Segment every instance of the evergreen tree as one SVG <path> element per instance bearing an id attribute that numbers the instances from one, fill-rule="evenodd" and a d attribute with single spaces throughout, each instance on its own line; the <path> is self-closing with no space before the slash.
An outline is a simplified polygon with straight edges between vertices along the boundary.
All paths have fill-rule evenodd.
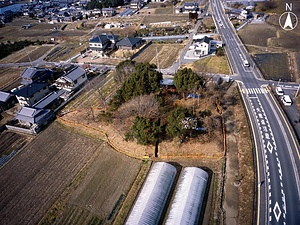
<path id="1" fill-rule="evenodd" d="M 186 91 L 192 90 L 199 87 L 204 85 L 205 78 L 203 76 L 199 76 L 189 68 L 184 68 L 184 69 L 177 71 L 175 75 L 174 76 L 174 84 L 176 88 L 179 93 L 182 93 Z"/>
<path id="2" fill-rule="evenodd" d="M 173 110 L 170 113 L 167 119 L 168 123 L 166 127 L 166 132 L 169 137 L 173 138 L 178 137 L 182 139 L 187 136 L 187 130 L 184 128 L 183 121 L 186 117 L 190 117 L 192 114 L 187 108 L 179 107 L 178 107 Z"/>
<path id="3" fill-rule="evenodd" d="M 158 122 L 152 121 L 151 119 L 147 119 L 142 117 L 137 116 L 131 129 L 132 135 L 137 141 L 138 144 L 145 145 L 154 145 L 158 140 L 158 135 L 160 131 L 160 128 Z"/>

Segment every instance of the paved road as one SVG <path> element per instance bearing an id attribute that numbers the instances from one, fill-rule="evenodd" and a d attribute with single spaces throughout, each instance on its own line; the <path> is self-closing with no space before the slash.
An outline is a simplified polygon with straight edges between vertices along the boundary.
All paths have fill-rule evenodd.
<path id="1" fill-rule="evenodd" d="M 226 44 L 226 50 L 233 73 L 241 80 L 239 84 L 249 117 L 254 139 L 257 171 L 256 212 L 256 224 L 300 224 L 300 205 L 299 160 L 300 156 L 299 151 L 299 146 L 292 128 L 273 95 L 270 92 L 264 85 L 266 81 L 262 80 L 261 76 L 257 68 L 237 36 L 235 31 L 228 19 L 224 16 L 222 6 L 219 0 L 211 0 L 214 17 L 217 28 L 223 39 Z M 245 67 L 242 62 L 246 59 L 250 62 L 250 67 Z"/>

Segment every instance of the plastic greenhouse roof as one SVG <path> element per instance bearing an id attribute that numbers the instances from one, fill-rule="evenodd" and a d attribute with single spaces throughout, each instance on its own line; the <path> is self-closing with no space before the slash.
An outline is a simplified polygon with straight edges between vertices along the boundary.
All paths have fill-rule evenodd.
<path id="1" fill-rule="evenodd" d="M 159 223 L 162 212 L 164 209 L 165 205 L 177 172 L 175 167 L 170 164 L 163 162 L 156 162 L 153 166 L 149 173 L 141 191 L 132 209 L 126 222 L 126 225 L 155 225 Z"/>
<path id="2" fill-rule="evenodd" d="M 196 167 L 185 167 L 179 180 L 179 184 L 167 218 L 166 225 L 196 225 L 198 224 L 206 188 L 208 177 L 208 173 L 201 169 Z"/>

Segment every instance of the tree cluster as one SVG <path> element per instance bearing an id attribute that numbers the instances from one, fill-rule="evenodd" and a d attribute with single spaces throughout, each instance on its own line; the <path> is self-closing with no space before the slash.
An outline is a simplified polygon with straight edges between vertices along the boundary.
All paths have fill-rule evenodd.
<path id="1" fill-rule="evenodd" d="M 182 140 L 197 133 L 196 129 L 202 125 L 202 121 L 206 116 L 211 116 L 211 112 L 206 110 L 194 115 L 193 110 L 183 107 L 174 107 L 173 102 L 169 103 L 168 110 L 164 110 L 168 101 L 163 95 L 163 91 L 160 87 L 160 82 L 162 78 L 162 74 L 156 70 L 155 66 L 148 63 L 138 63 L 128 60 L 121 63 L 116 67 L 115 80 L 122 85 L 110 102 L 110 109 L 115 111 L 115 115 L 117 126 L 125 128 L 125 139 L 128 140 L 136 139 L 138 144 L 147 145 L 154 145 L 159 141 L 159 137 L 163 139 L 165 138 L 169 139 L 178 138 Z M 183 69 L 176 72 L 174 78 L 174 82 L 177 92 L 180 93 L 195 91 L 204 86 L 205 82 L 205 78 L 196 74 L 190 69 Z M 125 120 L 132 121 L 131 124 L 123 125 Z M 127 120 L 128 117 L 132 119 Z"/>
<path id="2" fill-rule="evenodd" d="M 148 94 L 153 93 L 158 91 L 160 86 L 160 82 L 162 79 L 162 74 L 155 70 L 157 66 L 147 63 L 136 63 L 134 70 L 124 82 L 119 90 L 117 90 L 116 95 L 111 99 L 110 106 L 114 109 L 116 109 L 124 103 L 135 97 Z"/>

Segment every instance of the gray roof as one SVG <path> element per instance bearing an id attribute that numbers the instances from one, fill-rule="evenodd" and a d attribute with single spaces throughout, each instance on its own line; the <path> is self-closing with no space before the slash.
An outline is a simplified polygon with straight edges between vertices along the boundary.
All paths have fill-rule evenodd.
<path id="1" fill-rule="evenodd" d="M 46 83 L 32 83 L 19 89 L 13 92 L 13 94 L 17 96 L 21 96 L 26 98 L 29 97 L 42 89 L 47 86 L 49 85 Z"/>
<path id="2" fill-rule="evenodd" d="M 115 41 L 118 40 L 118 36 L 117 35 L 109 34 L 101 34 L 97 36 L 90 39 L 89 42 L 92 43 L 105 43 L 110 41 L 111 40 Z"/>
<path id="3" fill-rule="evenodd" d="M 110 41 L 109 40 L 106 35 L 100 34 L 102 35 L 99 35 L 90 39 L 89 42 L 94 43 L 102 43 Z"/>
<path id="4" fill-rule="evenodd" d="M 124 38 L 116 44 L 118 45 L 116 46 L 124 46 L 131 47 L 135 46 L 138 42 L 142 41 L 142 38 L 128 37 L 126 37 Z"/>
<path id="5" fill-rule="evenodd" d="M 31 67 L 25 68 L 21 75 L 22 80 L 23 79 L 21 83 L 26 85 L 27 84 L 32 82 L 27 81 L 31 79 L 34 80 L 41 79 L 39 80 L 46 79 L 53 73 L 51 70 L 43 68 Z"/>
<path id="6" fill-rule="evenodd" d="M 73 81 L 77 80 L 79 77 L 85 74 L 85 70 L 80 67 L 78 67 L 74 69 L 65 75 L 65 77 L 66 77 L 72 80 Z"/>
<path id="7" fill-rule="evenodd" d="M 47 115 L 50 111 L 51 110 L 45 109 L 37 109 L 24 106 L 24 107 L 21 108 L 17 114 L 16 119 L 20 120 L 21 121 L 33 123 L 38 123 L 41 119 L 42 121 L 43 117 Z"/>
<path id="8" fill-rule="evenodd" d="M 11 94 L 6 92 L 0 91 L 0 102 L 5 102 L 10 98 L 8 97 L 13 96 Z"/>
<path id="9" fill-rule="evenodd" d="M 44 108 L 52 102 L 57 99 L 63 94 L 65 93 L 65 90 L 62 89 L 56 92 L 52 92 L 39 101 L 32 106 L 36 108 L 38 109 L 40 109 Z"/>
<path id="10" fill-rule="evenodd" d="M 111 8 L 102 8 L 102 11 L 110 11 L 115 12 L 115 9 Z"/>

